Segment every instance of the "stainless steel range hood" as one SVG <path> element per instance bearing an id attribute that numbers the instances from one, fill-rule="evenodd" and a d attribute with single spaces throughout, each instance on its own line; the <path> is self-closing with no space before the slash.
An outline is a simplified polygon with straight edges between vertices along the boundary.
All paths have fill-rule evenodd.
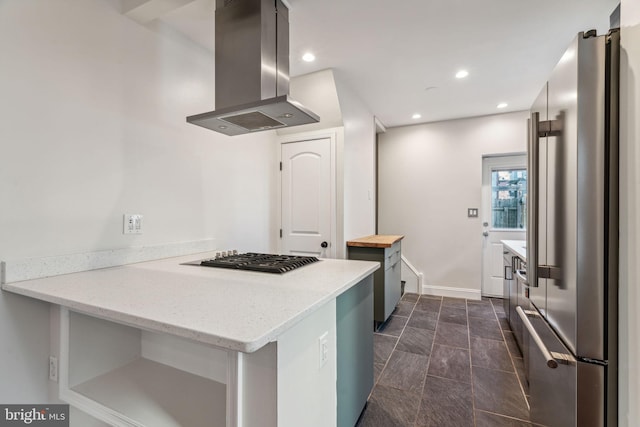
<path id="1" fill-rule="evenodd" d="M 201 126 L 230 136 L 318 122 L 320 117 L 288 97 L 289 85 L 289 35 L 288 10 L 280 0 L 216 0 L 215 31 L 215 99 L 216 110 L 187 117 L 187 122 Z"/>

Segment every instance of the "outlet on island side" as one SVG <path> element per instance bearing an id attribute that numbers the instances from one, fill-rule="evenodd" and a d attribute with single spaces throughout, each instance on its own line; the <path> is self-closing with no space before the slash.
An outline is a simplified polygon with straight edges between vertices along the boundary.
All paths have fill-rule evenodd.
<path id="1" fill-rule="evenodd" d="M 322 368 L 326 363 L 328 359 L 329 348 L 328 347 L 328 331 L 326 331 L 318 338 L 319 350 L 319 368 Z"/>
<path id="2" fill-rule="evenodd" d="M 49 380 L 56 382 L 58 381 L 58 361 L 56 357 L 54 356 L 49 356 Z"/>

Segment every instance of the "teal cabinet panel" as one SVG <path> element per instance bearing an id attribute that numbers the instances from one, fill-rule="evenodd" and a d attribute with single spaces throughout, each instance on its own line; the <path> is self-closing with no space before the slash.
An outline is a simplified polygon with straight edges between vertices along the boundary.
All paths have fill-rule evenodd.
<path id="1" fill-rule="evenodd" d="M 374 383 L 373 348 L 373 276 L 370 275 L 336 299 L 337 359 L 337 427 L 354 427 L 366 403 Z"/>

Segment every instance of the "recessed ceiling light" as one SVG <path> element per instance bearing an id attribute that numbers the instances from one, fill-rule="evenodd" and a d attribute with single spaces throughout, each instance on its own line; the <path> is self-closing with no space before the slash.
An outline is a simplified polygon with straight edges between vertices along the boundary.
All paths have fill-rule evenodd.
<path id="1" fill-rule="evenodd" d="M 416 113 L 412 115 L 412 119 L 418 119 L 422 117 L 421 114 L 417 113 Z"/>
<path id="2" fill-rule="evenodd" d="M 502 109 L 507 107 L 508 105 L 507 103 L 501 102 L 503 103 L 499 103 L 497 106 L 498 109 Z"/>
<path id="3" fill-rule="evenodd" d="M 313 53 L 309 52 L 306 52 L 302 57 L 303 60 L 307 62 L 312 62 L 315 60 L 315 56 Z"/>
<path id="4" fill-rule="evenodd" d="M 456 78 L 461 79 L 467 77 L 469 74 L 470 73 L 466 70 L 461 70 L 457 72 L 455 76 Z"/>

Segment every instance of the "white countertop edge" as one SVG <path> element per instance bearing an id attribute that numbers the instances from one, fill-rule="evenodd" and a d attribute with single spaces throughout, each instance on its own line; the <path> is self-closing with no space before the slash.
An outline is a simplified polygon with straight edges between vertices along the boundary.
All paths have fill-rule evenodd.
<path id="1" fill-rule="evenodd" d="M 65 307 L 72 311 L 137 328 L 153 332 L 166 333 L 190 339 L 195 341 L 212 345 L 222 349 L 250 353 L 254 352 L 270 342 L 276 341 L 278 336 L 328 302 L 337 297 L 369 275 L 381 267 L 378 262 L 373 264 L 363 272 L 339 288 L 319 299 L 309 306 L 284 322 L 264 333 L 255 339 L 244 341 L 200 331 L 154 320 L 148 319 L 117 311 L 107 309 L 94 305 L 90 305 L 20 287 L 19 282 L 14 285 L 10 283 L 2 284 L 1 288 L 6 291 L 58 305 Z"/>
<path id="2" fill-rule="evenodd" d="M 336 298 L 368 276 L 380 268 L 379 264 L 371 267 L 365 272 L 345 284 L 345 285 L 317 301 L 312 305 L 294 317 L 276 327 L 259 339 L 245 343 L 243 342 L 243 349 L 237 351 L 249 353 L 254 352 L 270 342 L 275 341 L 280 334 L 289 329 L 297 323 L 330 301 Z"/>
<path id="3" fill-rule="evenodd" d="M 133 327 L 154 332 L 167 333 L 191 339 L 196 341 L 213 345 L 226 349 L 230 349 L 240 351 L 243 344 L 235 340 L 202 333 L 195 330 L 176 326 L 165 323 L 139 317 L 128 314 L 106 309 L 93 305 L 89 305 L 63 298 L 54 297 L 50 295 L 39 293 L 35 291 L 21 288 L 10 284 L 3 284 L 2 289 L 9 292 L 36 299 L 54 304 L 59 305 L 75 312 Z"/>
<path id="4" fill-rule="evenodd" d="M 526 261 L 526 240 L 502 240 L 501 243 L 523 260 Z"/>

